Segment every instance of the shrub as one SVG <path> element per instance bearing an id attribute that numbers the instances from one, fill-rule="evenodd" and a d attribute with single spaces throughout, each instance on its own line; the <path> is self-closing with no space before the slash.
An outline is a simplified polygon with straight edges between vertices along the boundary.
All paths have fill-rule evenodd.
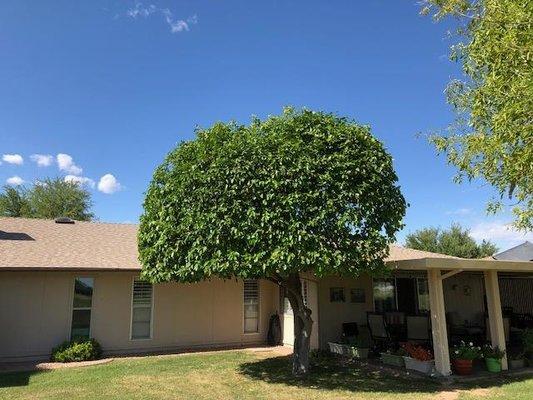
<path id="1" fill-rule="evenodd" d="M 72 340 L 64 342 L 52 350 L 51 362 L 63 362 L 86 361 L 94 360 L 100 357 L 102 352 L 99 344 L 95 339 L 76 338 Z"/>
<path id="2" fill-rule="evenodd" d="M 481 348 L 477 346 L 474 346 L 472 342 L 468 343 L 461 341 L 461 343 L 453 348 L 451 354 L 452 358 L 460 360 L 473 360 L 479 358 L 481 355 Z"/>
<path id="3" fill-rule="evenodd" d="M 482 354 L 484 358 L 499 359 L 501 360 L 504 356 L 506 351 L 502 350 L 501 350 L 497 347 L 493 347 L 490 345 L 485 345 L 483 348 Z"/>

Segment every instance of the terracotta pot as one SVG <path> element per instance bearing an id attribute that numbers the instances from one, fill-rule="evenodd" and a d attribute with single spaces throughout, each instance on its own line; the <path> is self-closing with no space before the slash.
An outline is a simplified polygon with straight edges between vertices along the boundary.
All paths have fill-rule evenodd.
<path id="1" fill-rule="evenodd" d="M 468 375 L 472 374 L 472 369 L 473 361 L 471 360 L 455 359 L 453 362 L 454 369 L 457 374 L 460 375 Z"/>

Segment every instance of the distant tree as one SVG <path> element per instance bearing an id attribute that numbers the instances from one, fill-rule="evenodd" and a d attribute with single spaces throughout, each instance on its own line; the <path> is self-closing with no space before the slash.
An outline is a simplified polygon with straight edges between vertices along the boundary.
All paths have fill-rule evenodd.
<path id="1" fill-rule="evenodd" d="M 20 187 L 14 188 L 8 186 L 4 187 L 4 192 L 0 194 L 0 215 L 6 216 L 51 219 L 59 217 L 68 217 L 76 220 L 87 221 L 94 218 L 94 214 L 90 211 L 92 204 L 90 193 L 79 184 L 74 182 L 66 182 L 60 178 L 52 179 L 48 178 L 43 181 L 35 184 L 29 188 Z"/>
<path id="2" fill-rule="evenodd" d="M 456 111 L 457 117 L 447 134 L 433 136 L 432 140 L 438 151 L 446 154 L 450 163 L 458 168 L 457 180 L 482 178 L 499 191 L 499 196 L 488 203 L 488 212 L 496 212 L 505 205 L 503 198 L 508 197 L 513 205 L 516 227 L 526 230 L 533 230 L 533 25 L 533 0 L 426 0 L 422 13 L 433 14 L 437 20 L 451 15 L 459 22 L 458 41 L 452 48 L 451 59 L 462 63 L 465 79 L 453 79 L 447 87 L 448 101 Z"/>
<path id="3" fill-rule="evenodd" d="M 455 224 L 445 231 L 434 227 L 424 228 L 406 236 L 406 246 L 414 249 L 444 254 L 464 258 L 481 258 L 493 255 L 499 250 L 492 242 L 484 240 L 479 244 L 471 237 L 468 230 L 462 228 L 459 224 Z"/>
<path id="4" fill-rule="evenodd" d="M 29 210 L 29 206 L 26 192 L 25 188 L 21 186 L 14 187 L 10 186 L 4 186 L 3 193 L 0 193 L 0 216 L 15 217 L 22 217 L 28 214 Z"/>
<path id="5" fill-rule="evenodd" d="M 208 129 L 198 131 L 195 140 L 179 144 L 156 170 L 147 192 L 139 232 L 139 251 L 144 277 L 154 282 L 168 281 L 195 282 L 213 277 L 250 279 L 263 278 L 282 286 L 293 310 L 294 320 L 294 342 L 293 371 L 294 375 L 306 375 L 309 370 L 309 347 L 313 321 L 310 310 L 303 301 L 300 273 L 308 272 L 320 277 L 330 274 L 356 276 L 362 273 L 376 273 L 384 270 L 384 258 L 397 230 L 401 228 L 406 204 L 399 187 L 390 156 L 379 141 L 371 135 L 369 128 L 331 114 L 287 109 L 283 115 L 270 117 L 263 121 L 256 119 L 248 126 L 218 123 Z"/>

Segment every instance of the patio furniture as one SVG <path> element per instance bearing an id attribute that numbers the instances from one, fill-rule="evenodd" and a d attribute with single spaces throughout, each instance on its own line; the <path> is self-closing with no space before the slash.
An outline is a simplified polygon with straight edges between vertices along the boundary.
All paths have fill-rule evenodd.
<path id="1" fill-rule="evenodd" d="M 464 322 L 460 318 L 459 314 L 456 312 L 447 312 L 446 317 L 447 329 L 449 338 L 449 342 L 453 344 L 461 341 L 467 339 L 468 334 L 465 327 Z"/>
<path id="2" fill-rule="evenodd" d="M 371 338 L 376 348 L 381 349 L 385 348 L 390 342 L 390 337 L 389 333 L 387 329 L 386 321 L 383 314 L 371 312 L 367 312 L 367 322 L 370 333 Z"/>
<path id="3" fill-rule="evenodd" d="M 384 315 L 387 330 L 392 340 L 396 342 L 401 342 L 406 340 L 406 329 L 405 320 L 406 313 L 399 311 L 393 311 L 387 312 Z"/>
<path id="4" fill-rule="evenodd" d="M 430 321 L 428 315 L 414 315 L 406 317 L 407 333 L 407 340 L 411 342 L 426 343 L 430 344 L 431 340 L 431 332 Z"/>
<path id="5" fill-rule="evenodd" d="M 394 325 L 404 325 L 405 323 L 405 313 L 400 311 L 390 311 L 392 312 L 387 312 L 383 315 L 385 315 L 385 319 L 387 326 Z"/>

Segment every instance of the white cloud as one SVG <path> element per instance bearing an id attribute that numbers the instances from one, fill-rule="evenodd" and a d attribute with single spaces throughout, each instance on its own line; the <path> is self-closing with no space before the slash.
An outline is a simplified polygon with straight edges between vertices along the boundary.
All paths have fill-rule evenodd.
<path id="1" fill-rule="evenodd" d="M 516 230 L 511 224 L 498 221 L 493 222 L 481 222 L 471 228 L 470 235 L 475 239 L 479 241 L 486 239 L 496 242 L 501 245 L 500 251 L 508 248 L 521 243 L 527 240 L 529 241 L 533 241 L 533 232 L 526 233 Z"/>
<path id="2" fill-rule="evenodd" d="M 8 185 L 17 186 L 21 185 L 25 182 L 24 181 L 21 177 L 18 176 L 14 176 L 7 179 L 6 182 Z"/>
<path id="3" fill-rule="evenodd" d="M 81 175 L 83 171 L 83 169 L 75 164 L 72 157 L 70 155 L 62 153 L 58 153 L 56 157 L 57 162 L 60 170 L 72 175 Z"/>
<path id="4" fill-rule="evenodd" d="M 472 209 L 466 208 L 459 208 L 459 209 L 448 211 L 445 213 L 448 215 L 453 215 L 464 216 L 469 215 L 472 213 Z"/>
<path id="5" fill-rule="evenodd" d="M 122 187 L 120 183 L 117 180 L 112 174 L 104 174 L 100 179 L 98 183 L 98 190 L 102 192 L 107 194 L 111 194 L 116 192 L 120 190 Z"/>
<path id="6" fill-rule="evenodd" d="M 140 16 L 145 18 L 157 11 L 157 10 L 156 6 L 152 4 L 147 7 L 143 7 L 142 3 L 138 2 L 133 8 L 127 10 L 126 14 L 132 18 L 136 18 Z"/>
<path id="7" fill-rule="evenodd" d="M 187 21 L 183 20 L 174 20 L 173 15 L 169 9 L 163 9 L 162 12 L 165 17 L 165 21 L 166 21 L 170 28 L 172 33 L 178 33 L 184 31 L 190 31 L 189 24 L 193 24 L 197 23 L 197 17 L 195 16 L 187 18 Z"/>
<path id="8" fill-rule="evenodd" d="M 85 185 L 91 188 L 95 188 L 95 181 L 87 177 L 72 175 L 66 175 L 64 179 L 65 182 L 72 182 L 81 185 L 81 186 Z"/>
<path id="9" fill-rule="evenodd" d="M 49 155 L 39 154 L 34 154 L 30 156 L 30 159 L 35 162 L 36 162 L 39 167 L 47 167 L 51 165 L 53 161 L 53 156 Z"/>
<path id="10" fill-rule="evenodd" d="M 22 165 L 23 163 L 23 158 L 21 155 L 17 154 L 5 154 L 2 156 L 2 160 L 7 163 L 9 164 L 18 165 Z"/>
<path id="11" fill-rule="evenodd" d="M 140 2 L 137 2 L 134 7 L 127 10 L 125 14 L 131 18 L 136 19 L 139 17 L 147 18 L 156 13 L 161 14 L 170 28 L 171 33 L 177 33 L 191 30 L 189 25 L 198 24 L 198 17 L 195 15 L 191 16 L 185 20 L 179 19 L 175 19 L 171 11 L 167 8 L 159 8 L 152 4 L 145 6 Z"/>

